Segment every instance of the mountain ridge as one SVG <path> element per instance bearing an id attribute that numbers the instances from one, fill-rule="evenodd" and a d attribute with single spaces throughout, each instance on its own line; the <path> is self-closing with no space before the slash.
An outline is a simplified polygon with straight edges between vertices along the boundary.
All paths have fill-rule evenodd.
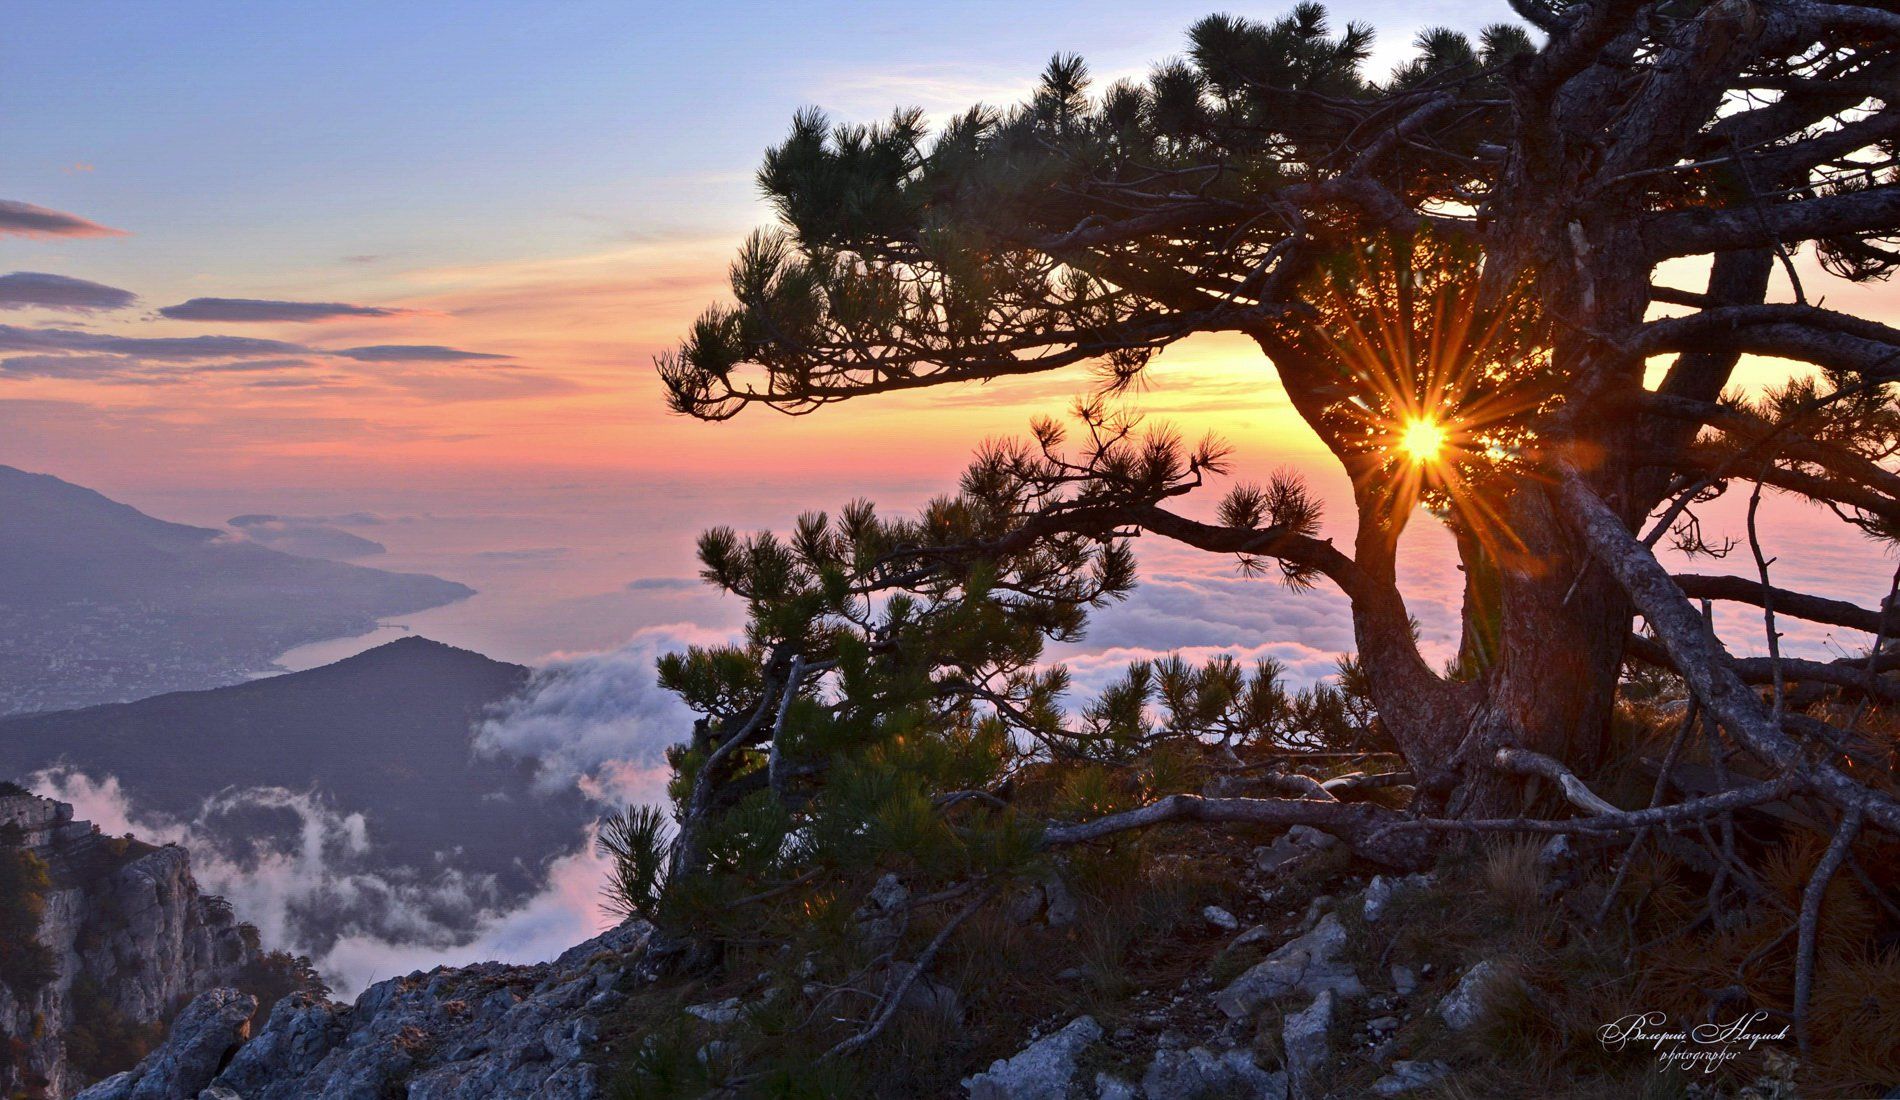
<path id="1" fill-rule="evenodd" d="M 167 693 L 136 701 L 0 719 L 0 777 L 27 778 L 42 769 L 68 767 L 101 782 L 110 775 L 142 818 L 170 818 L 238 860 L 261 841 L 293 853 L 306 843 L 313 822 L 327 823 L 325 858 L 341 870 L 370 872 L 391 883 L 452 882 L 467 890 L 477 907 L 520 899 L 540 888 L 546 863 L 574 848 L 595 811 L 578 792 L 537 789 L 534 761 L 476 754 L 473 741 L 477 723 L 529 683 L 532 670 L 421 637 L 408 637 L 318 668 L 205 690 Z M 305 946 L 315 949 L 378 915 L 341 910 L 307 914 Z M 476 914 L 452 907 L 437 915 L 445 927 L 456 928 Z M 338 835 L 335 828 L 359 814 L 361 836 Z"/>
<path id="2" fill-rule="evenodd" d="M 271 668 L 276 657 L 297 645 L 367 632 L 381 619 L 442 606 L 474 595 L 470 587 L 427 574 L 391 572 L 279 551 L 214 529 L 165 521 L 53 475 L 0 466 L 0 715 L 60 710 L 230 684 Z"/>

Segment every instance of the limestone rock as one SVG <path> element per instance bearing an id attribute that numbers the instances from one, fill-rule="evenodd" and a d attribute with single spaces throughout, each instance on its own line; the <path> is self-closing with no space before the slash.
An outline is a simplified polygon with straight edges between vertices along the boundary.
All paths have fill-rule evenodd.
<path id="1" fill-rule="evenodd" d="M 411 1100 L 586 1100 L 600 1096 L 600 1071 L 591 1059 L 602 1013 L 612 1005 L 611 987 L 644 948 L 653 930 L 643 922 L 628 923 L 570 950 L 552 962 L 525 966 L 488 963 L 416 973 L 375 984 L 348 1006 L 297 993 L 279 1002 L 256 1037 L 241 1047 L 211 1084 L 249 1100 L 326 1100 L 399 1094 Z M 179 1028 L 147 1062 L 181 1056 Z M 196 1096 L 196 1091 L 164 1095 Z"/>
<path id="2" fill-rule="evenodd" d="M 1444 1062 L 1407 1061 L 1401 1060 L 1393 1063 L 1388 1074 L 1375 1081 L 1371 1089 L 1378 1095 L 1384 1097 L 1398 1096 L 1416 1090 L 1428 1087 L 1440 1080 L 1449 1072 L 1449 1067 Z"/>
<path id="3" fill-rule="evenodd" d="M 1202 1046 L 1186 1050 L 1159 1050 L 1142 1080 L 1143 1095 L 1149 1100 L 1194 1100 L 1217 1097 L 1227 1100 L 1288 1100 L 1287 1075 L 1262 1070 L 1246 1050 L 1235 1049 L 1216 1055 Z"/>
<path id="4" fill-rule="evenodd" d="M 1238 929 L 1239 923 L 1236 917 L 1229 911 L 1219 906 L 1209 905 L 1203 909 L 1202 914 L 1205 920 L 1214 926 L 1226 931 L 1234 931 Z"/>
<path id="5" fill-rule="evenodd" d="M 1362 899 L 1362 914 L 1367 923 L 1376 923 L 1385 913 L 1394 898 L 1407 889 L 1421 889 L 1433 884 L 1436 877 L 1428 873 L 1419 873 L 1397 878 L 1375 875 L 1364 891 Z"/>
<path id="6" fill-rule="evenodd" d="M 1214 996 L 1215 1004 L 1230 1017 L 1237 1019 L 1251 1016 L 1266 1002 L 1298 992 L 1315 995 L 1328 990 L 1342 997 L 1359 997 L 1367 991 L 1349 964 L 1336 957 L 1346 943 L 1347 932 L 1335 914 L 1328 914 L 1304 935 L 1287 942 Z"/>
<path id="7" fill-rule="evenodd" d="M 962 1081 L 972 1100 L 1068 1100 L 1076 1086 L 1077 1058 L 1087 1047 L 1101 1039 L 1104 1031 L 1092 1017 L 1080 1016 L 1058 1031 L 1033 1042 L 1011 1058 L 996 1060 L 989 1069 Z"/>
<path id="8" fill-rule="evenodd" d="M 1297 1100 L 1321 1094 L 1322 1073 L 1331 1054 L 1329 1034 L 1334 1008 L 1334 993 L 1330 990 L 1322 990 L 1307 1009 L 1287 1016 L 1283 1026 L 1282 1043 L 1292 1096 Z"/>
<path id="9" fill-rule="evenodd" d="M 1439 1002 L 1437 1012 L 1446 1025 L 1455 1031 L 1462 1031 L 1479 1021 L 1494 1003 L 1497 987 L 1503 976 L 1501 967 L 1494 960 L 1485 960 L 1474 965 L 1461 977 L 1456 987 Z"/>
<path id="10" fill-rule="evenodd" d="M 249 1037 L 249 1021 L 258 1004 L 256 998 L 229 988 L 208 990 L 192 1000 L 173 1023 L 167 1041 L 140 1062 L 136 1069 L 115 1075 L 81 1092 L 76 1100 L 172 1100 L 179 1097 L 194 1097 L 211 1084 L 229 1055 Z"/>
<path id="11" fill-rule="evenodd" d="M 111 1010 L 133 1024 L 148 1025 L 168 1020 L 177 1007 L 205 990 L 229 985 L 257 953 L 228 906 L 199 892 L 185 848 L 105 838 L 84 821 L 74 821 L 72 805 L 28 794 L 0 795 L 0 822 L 19 828 L 21 844 L 47 863 L 55 886 L 43 895 L 44 907 L 37 939 L 51 954 L 56 977 L 35 991 L 16 991 L 0 982 L 0 1036 L 12 1037 L 14 1056 L 0 1061 L 0 1097 L 26 1090 L 28 1078 L 42 1078 L 48 1096 L 71 1096 L 83 1083 L 67 1064 L 63 1034 L 73 1022 L 72 988 L 82 982 L 102 992 Z"/>
<path id="12" fill-rule="evenodd" d="M 1313 853 L 1337 844 L 1338 840 L 1330 835 L 1306 825 L 1295 825 L 1268 846 L 1256 849 L 1253 854 L 1257 866 L 1262 871 L 1273 872 Z"/>
<path id="13" fill-rule="evenodd" d="M 735 996 L 719 1001 L 686 1006 L 683 1011 L 687 1014 L 714 1025 L 725 1025 L 733 1023 L 742 1016 L 742 1000 Z"/>
<path id="14" fill-rule="evenodd" d="M 1074 923 L 1079 915 L 1079 905 L 1063 880 L 1058 876 L 1051 876 L 1043 885 L 1046 902 L 1045 918 L 1051 927 L 1065 927 Z"/>

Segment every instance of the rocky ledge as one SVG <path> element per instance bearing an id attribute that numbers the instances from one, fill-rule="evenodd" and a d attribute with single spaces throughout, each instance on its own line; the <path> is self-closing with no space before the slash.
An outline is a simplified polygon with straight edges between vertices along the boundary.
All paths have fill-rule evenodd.
<path id="1" fill-rule="evenodd" d="M 584 1100 L 601 1095 L 600 1070 L 592 1055 L 601 1017 L 623 999 L 618 986 L 651 937 L 651 926 L 635 921 L 573 948 L 549 963 L 524 966 L 490 963 L 416 973 L 375 984 L 348 1006 L 299 992 L 279 1001 L 255 1037 L 247 1033 L 255 999 L 227 988 L 202 993 L 177 1019 L 166 1042 L 132 1070 L 104 1080 L 81 1094 L 80 1100 L 143 1100 L 160 1097 L 208 1100 L 277 1100 L 405 1095 L 413 1100 L 509 1100 L 513 1098 Z"/>
<path id="2" fill-rule="evenodd" d="M 38 870 L 44 884 L 28 889 L 17 872 L 9 890 L 0 890 L 0 908 L 33 914 L 34 936 L 46 965 L 37 982 L 14 989 L 0 979 L 0 1095 L 68 1096 L 89 1078 L 83 1058 L 77 1066 L 71 1050 L 77 1044 L 97 1050 L 100 1039 L 156 1027 L 193 993 L 238 980 L 245 966 L 258 957 L 254 931 L 242 927 L 223 900 L 200 894 L 185 849 L 99 835 L 90 823 L 73 820 L 73 806 L 12 789 L 0 796 L 0 856 Z"/>

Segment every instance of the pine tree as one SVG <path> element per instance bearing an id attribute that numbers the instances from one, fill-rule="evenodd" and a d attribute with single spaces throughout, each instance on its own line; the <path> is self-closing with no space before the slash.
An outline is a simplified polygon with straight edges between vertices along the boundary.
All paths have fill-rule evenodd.
<path id="1" fill-rule="evenodd" d="M 1817 502 L 1879 540 L 1900 522 L 1893 381 L 1900 378 L 1900 329 L 1822 305 L 1824 289 L 1794 255 L 1811 248 L 1827 281 L 1879 281 L 1900 264 L 1899 17 L 1875 3 L 1519 2 L 1520 27 L 1421 34 L 1414 58 L 1381 80 L 1366 73 L 1370 28 L 1332 29 L 1316 4 L 1269 23 L 1216 15 L 1192 27 L 1187 57 L 1094 93 L 1080 59 L 1057 55 L 1028 101 L 1006 112 L 976 107 L 930 135 L 916 110 L 864 127 L 803 111 L 758 173 L 781 224 L 748 240 L 732 268 L 733 305 L 711 308 L 658 367 L 674 410 L 717 421 L 757 405 L 799 415 L 843 399 L 1091 365 L 1098 375 L 1071 428 L 1038 420 L 1028 441 L 981 450 L 958 490 L 909 520 L 885 520 L 864 503 L 803 519 L 787 539 L 711 531 L 700 544 L 707 579 L 748 602 L 746 644 L 669 657 L 662 678 L 706 718 L 674 759 L 680 833 L 671 846 L 669 897 L 701 913 L 836 871 L 868 876 L 894 859 L 977 892 L 1067 846 L 1175 820 L 1317 825 L 1381 863 L 1414 865 L 1446 834 L 1525 829 L 1629 835 L 1799 793 L 1828 808 L 1812 906 L 1863 828 L 1900 832 L 1891 769 L 1864 722 L 1869 704 L 1895 701 L 1887 613 L 1776 586 L 1749 508 L 1753 576 L 1670 575 L 1653 552 L 1662 538 L 1707 553 L 1696 512 L 1723 492 L 1772 490 Z M 1145 663 L 1094 701 L 1071 702 L 1041 647 L 1079 635 L 1089 608 L 1129 591 L 1135 533 L 1179 541 L 1299 588 L 1329 583 L 1350 599 L 1358 648 L 1337 688 L 1288 699 L 1272 668 Z M 1351 547 L 1321 537 L 1319 500 L 1292 475 L 1228 488 L 1214 523 L 1191 520 L 1169 502 L 1233 471 L 1217 441 L 1194 445 L 1116 411 L 1114 400 L 1168 344 L 1216 330 L 1246 334 L 1352 483 Z M 1609 762 L 1618 679 L 1632 660 L 1681 676 L 1712 753 L 1734 759 L 1729 789 L 1637 811 L 1614 808 L 1588 786 Z M 1334 785 L 1281 767 L 1276 797 L 1190 795 L 1181 775 L 1150 785 L 1141 773 L 1262 738 L 1282 749 L 1394 748 L 1395 768 Z M 1420 507 L 1457 537 L 1466 600 L 1461 653 L 1447 671 L 1424 661 L 1397 577 L 1397 542 Z M 1831 663 L 1784 658 L 1774 647 L 1776 614 L 1868 631 L 1868 652 Z M 1764 610 L 1771 658 L 1733 659 L 1692 600 L 1735 600 Z M 1800 365 L 1762 397 L 1731 392 L 1744 355 Z M 1665 284 L 1663 265 L 1694 259 L 1707 271 L 1698 290 Z M 1816 916 L 1805 907 L 1795 937 L 1811 969 Z M 1062 780 L 1038 789 L 1024 769 L 1060 763 Z M 1358 794 L 1404 784 L 1404 810 Z"/>

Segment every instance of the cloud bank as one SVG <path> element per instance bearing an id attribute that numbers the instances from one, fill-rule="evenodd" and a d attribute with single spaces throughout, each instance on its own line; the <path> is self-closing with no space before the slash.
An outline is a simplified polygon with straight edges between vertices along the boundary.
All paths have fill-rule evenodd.
<path id="1" fill-rule="evenodd" d="M 21 271 L 0 276 L 0 309 L 36 308 L 79 313 L 117 310 L 129 307 L 137 301 L 137 296 L 129 291 L 90 281 L 53 274 Z"/>
<path id="2" fill-rule="evenodd" d="M 191 851 L 194 876 L 206 892 L 226 897 L 240 918 L 257 926 L 266 947 L 309 955 L 339 996 L 350 998 L 371 982 L 422 967 L 489 959 L 526 963 L 550 958 L 612 924 L 597 908 L 606 865 L 594 853 L 592 831 L 577 831 L 575 848 L 548 865 L 544 889 L 521 904 L 504 908 L 492 879 L 453 872 L 368 871 L 360 864 L 377 839 L 361 814 L 340 814 L 315 795 L 270 786 L 228 791 L 207 799 L 190 821 L 142 811 L 129 799 L 115 776 L 97 777 L 62 767 L 37 773 L 28 782 L 38 793 L 74 804 L 78 819 L 92 821 L 106 834 L 132 833 L 151 843 L 177 843 Z M 233 843 L 227 819 L 251 820 L 258 814 L 290 815 L 296 823 L 294 844 Z"/>
<path id="3" fill-rule="evenodd" d="M 487 960 L 522 963 L 546 960 L 612 926 L 598 904 L 609 866 L 595 851 L 593 829 L 577 830 L 575 847 L 546 866 L 543 888 L 520 904 L 504 905 L 491 878 L 433 869 L 368 870 L 364 859 L 376 846 L 375 826 L 361 814 L 340 814 L 318 795 L 271 786 L 227 791 L 207 799 L 188 821 L 139 810 L 115 778 L 55 767 L 29 778 L 36 792 L 74 804 L 76 815 L 110 834 L 132 833 L 152 843 L 179 843 L 191 851 L 194 874 L 205 891 L 227 897 L 240 918 L 258 926 L 266 946 L 307 954 L 340 997 L 351 997 L 375 981 L 429 967 Z M 646 629 L 611 651 L 557 657 L 478 729 L 477 751 L 539 760 L 541 782 L 550 790 L 577 785 L 606 808 L 665 800 L 666 747 L 687 737 L 693 715 L 657 684 L 654 663 L 659 654 L 688 645 L 725 642 L 730 636 L 686 624 Z M 266 831 L 231 827 L 260 819 L 255 815 L 275 815 L 292 827 L 268 830 L 294 839 L 286 843 L 255 839 Z"/>
<path id="4" fill-rule="evenodd" d="M 538 761 L 537 783 L 550 790 L 576 786 L 606 804 L 660 801 L 668 775 L 665 749 L 687 738 L 694 716 L 676 697 L 658 686 L 655 665 L 660 655 L 695 644 L 721 644 L 731 640 L 729 635 L 684 623 L 641 629 L 622 647 L 601 653 L 559 656 L 539 670 L 523 694 L 508 702 L 478 728 L 474 742 L 478 752 Z"/>

